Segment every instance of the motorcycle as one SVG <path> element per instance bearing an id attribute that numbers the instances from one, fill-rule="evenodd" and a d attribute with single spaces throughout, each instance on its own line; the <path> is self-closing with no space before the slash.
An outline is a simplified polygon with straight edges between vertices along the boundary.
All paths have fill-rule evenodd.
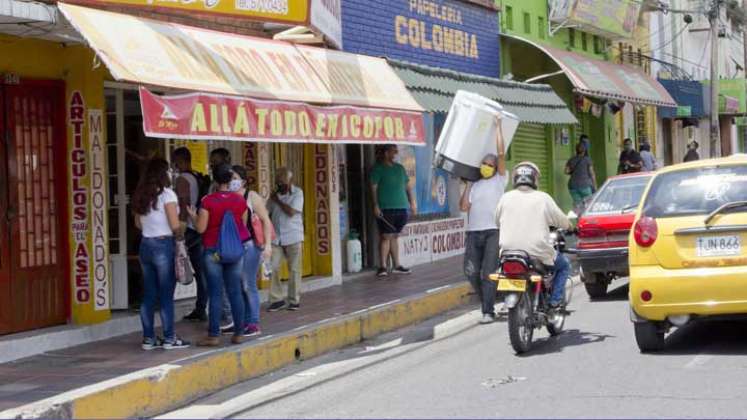
<path id="1" fill-rule="evenodd" d="M 566 309 L 572 299 L 572 282 L 570 275 L 566 283 L 564 299 L 560 306 L 553 310 L 549 303 L 552 290 L 553 272 L 547 270 L 543 263 L 531 257 L 526 251 L 516 250 L 506 250 L 501 253 L 499 268 L 497 272 L 489 276 L 491 280 L 497 281 L 497 291 L 506 293 L 505 305 L 508 310 L 508 324 L 510 341 L 513 348 L 517 354 L 528 352 L 531 348 L 534 330 L 545 327 L 551 336 L 556 336 L 562 332 L 566 318 L 570 313 Z M 550 233 L 550 239 L 557 252 L 570 253 L 575 251 L 566 248 L 565 234 L 570 233 L 560 230 L 555 230 Z"/>

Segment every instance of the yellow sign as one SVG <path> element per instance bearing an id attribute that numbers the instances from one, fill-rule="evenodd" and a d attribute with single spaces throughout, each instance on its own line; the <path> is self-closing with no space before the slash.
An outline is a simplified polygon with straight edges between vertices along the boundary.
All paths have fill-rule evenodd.
<path id="1" fill-rule="evenodd" d="M 192 169 L 203 174 L 208 174 L 208 169 L 209 159 L 208 154 L 207 145 L 204 141 L 176 140 L 174 140 L 174 147 L 185 147 L 190 151 L 191 157 Z"/>
<path id="2" fill-rule="evenodd" d="M 306 25 L 309 21 L 309 0 L 173 0 L 68 0 L 65 2 L 97 6 L 109 4 L 128 6 L 141 9 L 158 10 L 172 10 L 200 14 L 220 15 L 225 16 L 270 21 L 300 25 Z"/>

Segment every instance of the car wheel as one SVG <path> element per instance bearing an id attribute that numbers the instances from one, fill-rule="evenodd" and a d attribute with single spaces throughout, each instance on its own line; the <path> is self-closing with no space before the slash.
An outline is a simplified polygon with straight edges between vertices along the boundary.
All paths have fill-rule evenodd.
<path id="1" fill-rule="evenodd" d="M 584 282 L 585 290 L 586 288 L 587 293 L 591 299 L 599 299 L 605 297 L 607 294 L 608 282 L 605 274 L 595 273 L 593 282 Z"/>
<path id="2" fill-rule="evenodd" d="M 634 323 L 635 337 L 639 348 L 642 353 L 660 351 L 664 346 L 664 331 L 656 324 L 652 322 L 643 322 L 641 323 Z"/>

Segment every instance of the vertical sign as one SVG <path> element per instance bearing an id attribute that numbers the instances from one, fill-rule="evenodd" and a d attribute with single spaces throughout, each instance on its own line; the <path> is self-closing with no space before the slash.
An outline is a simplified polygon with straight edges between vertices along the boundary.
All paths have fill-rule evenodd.
<path id="1" fill-rule="evenodd" d="M 90 254 L 88 244 L 89 197 L 86 182 L 88 174 L 88 165 L 83 137 L 83 131 L 85 123 L 85 106 L 82 94 L 78 91 L 74 91 L 71 96 L 69 107 L 69 121 L 72 131 L 72 145 L 69 158 L 70 163 L 72 203 L 71 214 L 71 228 L 73 256 L 73 287 L 74 301 L 79 304 L 88 304 L 91 300 L 90 275 Z"/>
<path id="2" fill-rule="evenodd" d="M 247 142 L 243 144 L 244 165 L 247 171 L 247 189 L 255 191 L 259 191 L 259 173 L 258 150 L 258 144 L 254 142 Z"/>
<path id="3" fill-rule="evenodd" d="M 317 255 L 329 255 L 330 251 L 330 212 L 329 205 L 330 189 L 333 184 L 329 181 L 329 158 L 328 145 L 317 144 L 313 146 L 314 148 L 314 169 L 315 189 L 314 193 L 316 208 L 315 220 L 316 252 Z"/>
<path id="4" fill-rule="evenodd" d="M 106 240 L 108 229 L 107 225 L 106 186 L 105 147 L 103 137 L 103 112 L 99 109 L 89 109 L 88 114 L 88 122 L 90 153 L 89 152 L 91 171 L 90 177 L 91 221 L 92 244 L 93 256 L 92 261 L 93 297 L 95 310 L 108 310 L 110 306 L 108 254 Z"/>

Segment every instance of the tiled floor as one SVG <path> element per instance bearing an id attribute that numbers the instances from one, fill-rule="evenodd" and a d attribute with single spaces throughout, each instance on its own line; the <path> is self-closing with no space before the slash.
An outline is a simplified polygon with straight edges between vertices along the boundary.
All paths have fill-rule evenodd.
<path id="1" fill-rule="evenodd" d="M 146 352 L 140 349 L 141 334 L 137 333 L 52 352 L 0 365 L 0 411 L 53 396 L 60 393 L 143 369 L 201 354 L 206 349 L 197 347 L 171 351 L 157 350 Z M 296 312 L 282 311 L 267 314 L 263 308 L 261 325 L 264 335 L 277 334 L 336 316 L 350 313 L 376 305 L 413 295 L 434 288 L 462 281 L 462 257 L 456 257 L 417 267 L 411 275 L 393 275 L 383 279 L 376 278 L 373 273 L 342 285 L 328 288 L 302 295 L 301 310 Z M 176 327 L 177 334 L 193 342 L 206 334 L 206 324 L 179 322 Z"/>

